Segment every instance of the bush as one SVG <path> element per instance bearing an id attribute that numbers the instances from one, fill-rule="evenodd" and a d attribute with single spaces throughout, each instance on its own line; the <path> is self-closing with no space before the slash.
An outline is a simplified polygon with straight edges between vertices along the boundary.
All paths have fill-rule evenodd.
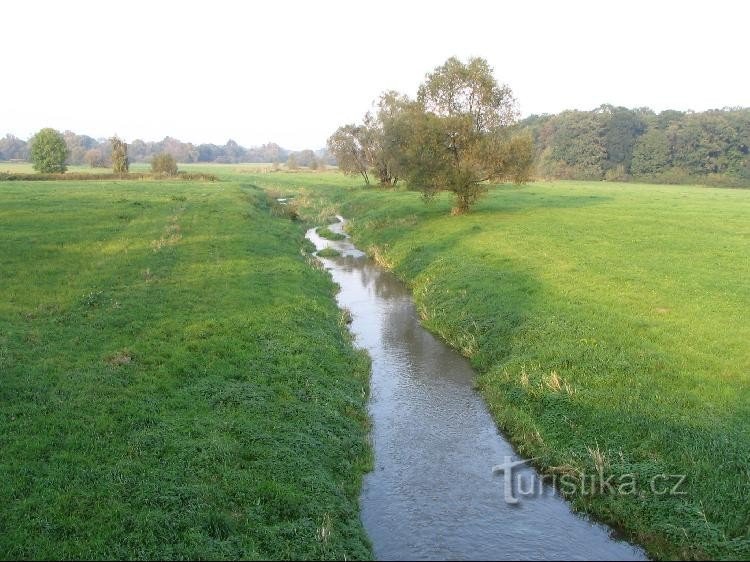
<path id="1" fill-rule="evenodd" d="M 175 176 L 178 172 L 176 160 L 171 154 L 165 153 L 161 153 L 154 156 L 151 162 L 151 169 L 154 174 L 160 174 L 170 176 Z"/>
<path id="2" fill-rule="evenodd" d="M 42 173 L 64 173 L 67 169 L 65 162 L 69 154 L 69 152 L 63 135 L 56 130 L 51 128 L 44 128 L 37 133 L 31 141 L 30 157 L 35 170 Z"/>

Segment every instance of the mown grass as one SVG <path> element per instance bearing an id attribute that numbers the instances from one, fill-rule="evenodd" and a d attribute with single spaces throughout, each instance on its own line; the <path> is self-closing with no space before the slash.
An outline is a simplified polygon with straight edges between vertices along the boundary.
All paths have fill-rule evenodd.
<path id="1" fill-rule="evenodd" d="M 279 558 L 366 558 L 372 555 L 357 513 L 361 476 L 370 464 L 365 408 L 369 367 L 366 357 L 353 349 L 328 276 L 301 253 L 303 226 L 268 212 L 265 194 L 243 183 L 77 182 L 0 182 L 0 555 L 7 559 L 144 558 L 150 559 Z"/>
<path id="2" fill-rule="evenodd" d="M 349 219 L 354 241 L 411 285 L 425 325 L 469 357 L 480 374 L 477 383 L 497 422 L 523 453 L 549 472 L 636 476 L 639 494 L 579 494 L 571 497 L 575 507 L 621 528 L 658 558 L 746 558 L 750 557 L 750 251 L 750 191 L 690 187 L 570 182 L 497 187 L 467 216 L 450 217 L 451 200 L 446 195 L 426 206 L 415 193 L 357 186 L 356 181 L 332 175 L 328 179 L 312 175 L 307 178 L 257 177 L 257 182 L 278 190 L 298 191 L 311 208 L 334 208 Z M 687 474 L 680 496 L 654 494 L 650 488 L 651 477 L 661 474 Z"/>

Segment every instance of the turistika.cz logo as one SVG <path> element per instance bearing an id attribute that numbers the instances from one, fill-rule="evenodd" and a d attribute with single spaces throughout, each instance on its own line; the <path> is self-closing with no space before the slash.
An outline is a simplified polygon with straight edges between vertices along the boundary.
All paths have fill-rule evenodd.
<path id="1" fill-rule="evenodd" d="M 562 472 L 541 475 L 532 470 L 521 470 L 525 465 L 537 459 L 515 460 L 510 456 L 505 456 L 503 464 L 492 466 L 492 473 L 503 475 L 504 497 L 507 504 L 518 504 L 522 498 L 530 498 L 558 493 L 565 496 L 576 495 L 619 495 L 623 496 L 651 494 L 657 496 L 685 496 L 684 485 L 687 476 L 683 474 L 658 474 L 651 477 L 645 483 L 634 473 L 613 474 L 604 474 L 604 470 L 599 470 L 592 474 L 571 469 Z"/>

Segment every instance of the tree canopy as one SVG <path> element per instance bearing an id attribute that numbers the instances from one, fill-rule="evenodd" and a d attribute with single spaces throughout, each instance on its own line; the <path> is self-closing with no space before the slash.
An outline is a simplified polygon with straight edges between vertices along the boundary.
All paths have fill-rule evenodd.
<path id="1" fill-rule="evenodd" d="M 69 154 L 65 139 L 61 133 L 54 129 L 50 128 L 44 128 L 35 135 L 30 142 L 30 156 L 34 169 L 43 173 L 63 173 L 67 170 L 66 161 Z"/>
<path id="2" fill-rule="evenodd" d="M 750 108 L 730 108 L 700 112 L 685 112 L 666 110 L 658 114 L 647 108 L 632 109 L 604 105 L 592 111 L 566 111 L 556 115 L 531 116 L 520 123 L 534 137 L 538 174 L 547 177 L 569 179 L 609 179 L 611 171 L 620 168 L 623 174 L 616 174 L 617 179 L 635 178 L 650 181 L 688 182 L 693 181 L 712 181 L 750 184 Z"/>

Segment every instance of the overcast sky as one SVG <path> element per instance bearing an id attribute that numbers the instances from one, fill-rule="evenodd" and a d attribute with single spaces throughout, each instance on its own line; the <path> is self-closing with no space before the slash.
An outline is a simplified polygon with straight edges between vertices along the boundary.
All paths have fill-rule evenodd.
<path id="1" fill-rule="evenodd" d="M 127 139 L 159 140 L 168 134 L 184 141 L 223 143 L 230 137 L 246 147 L 272 141 L 290 149 L 319 148 L 338 125 L 358 120 L 382 90 L 394 89 L 413 95 L 426 73 L 452 56 L 483 56 L 492 64 L 497 79 L 510 85 L 518 98 L 522 115 L 571 109 L 591 109 L 601 104 L 699 110 L 727 106 L 750 106 L 750 3 L 713 0 L 699 3 L 658 1 L 588 2 L 513 2 L 464 0 L 417 2 L 411 0 L 270 2 L 206 0 L 198 2 L 85 1 L 41 2 L 28 0 L 3 3 L 1 11 L 3 56 L 0 66 L 0 135 L 9 132 L 25 138 L 46 125 L 99 137 L 116 133 Z"/>

